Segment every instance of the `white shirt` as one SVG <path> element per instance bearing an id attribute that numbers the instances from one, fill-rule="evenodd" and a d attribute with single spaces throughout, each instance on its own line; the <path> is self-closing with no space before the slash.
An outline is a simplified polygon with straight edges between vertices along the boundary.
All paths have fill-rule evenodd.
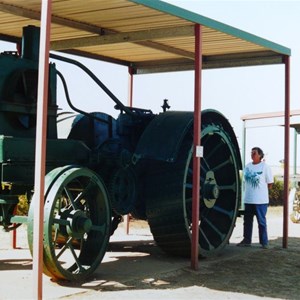
<path id="1" fill-rule="evenodd" d="M 261 162 L 257 164 L 253 164 L 252 162 L 247 164 L 244 170 L 244 185 L 245 189 L 244 198 L 244 203 L 249 204 L 265 204 L 269 203 L 268 184 L 273 183 L 273 178 L 271 170 L 269 166 L 265 162 Z"/>

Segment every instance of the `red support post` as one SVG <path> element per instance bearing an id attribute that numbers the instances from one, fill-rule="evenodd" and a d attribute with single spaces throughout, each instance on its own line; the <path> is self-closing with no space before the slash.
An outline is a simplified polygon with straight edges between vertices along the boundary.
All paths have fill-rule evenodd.
<path id="1" fill-rule="evenodd" d="M 288 248 L 288 217 L 289 219 L 288 213 L 289 207 L 288 209 L 289 203 L 288 199 L 289 197 L 289 157 L 290 125 L 290 57 L 286 55 L 284 60 L 285 66 L 285 119 L 284 142 L 284 200 L 283 223 L 283 248 Z"/>
<path id="2" fill-rule="evenodd" d="M 133 79 L 134 69 L 131 67 L 129 67 L 128 70 L 129 76 L 128 93 L 128 106 L 131 107 L 133 106 Z M 125 232 L 128 236 L 129 233 L 130 221 L 130 216 L 128 213 L 125 217 Z"/>
<path id="3" fill-rule="evenodd" d="M 17 247 L 17 229 L 14 229 L 11 233 L 11 244 L 13 249 L 16 249 Z M 16 213 L 17 207 L 14 210 L 14 214 Z M 15 226 L 16 224 L 14 223 L 13 225 Z"/>
<path id="4" fill-rule="evenodd" d="M 194 147 L 193 156 L 193 182 L 192 205 L 192 231 L 191 254 L 191 265 L 192 269 L 197 270 L 198 268 L 198 260 L 199 252 L 198 254 L 199 244 L 199 223 L 200 207 L 199 203 L 200 195 L 200 157 L 197 156 L 197 146 L 200 146 L 201 140 L 201 83 L 202 61 L 202 28 L 200 24 L 195 24 L 195 72 L 194 103 L 194 139 L 193 143 Z"/>
<path id="5" fill-rule="evenodd" d="M 18 230 L 14 229 L 11 234 L 11 244 L 13 249 L 16 249 L 17 247 L 17 231 Z M 16 225 L 15 223 L 12 225 Z"/>
<path id="6" fill-rule="evenodd" d="M 129 78 L 129 85 L 128 92 L 129 90 L 128 99 L 128 106 L 131 107 L 133 106 L 133 77 L 134 71 L 132 67 L 130 67 L 128 68 Z"/>
<path id="7" fill-rule="evenodd" d="M 48 100 L 49 58 L 50 40 L 51 16 L 52 0 L 43 0 L 41 3 L 41 16 L 39 56 L 38 83 L 37 119 L 36 140 L 35 151 L 36 155 L 35 160 L 35 177 L 34 184 L 35 188 L 34 205 L 34 220 L 33 229 L 34 233 L 33 250 L 33 299 L 42 299 L 42 284 L 43 262 L 43 230 L 44 208 L 44 188 L 46 156 L 46 147 Z"/>

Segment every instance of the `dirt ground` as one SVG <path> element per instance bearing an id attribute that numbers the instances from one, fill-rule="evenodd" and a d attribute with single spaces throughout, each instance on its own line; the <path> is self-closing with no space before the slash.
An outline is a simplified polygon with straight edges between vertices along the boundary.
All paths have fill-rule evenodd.
<path id="1" fill-rule="evenodd" d="M 254 230 L 254 243 L 251 248 L 241 248 L 235 246 L 242 238 L 243 218 L 238 218 L 230 243 L 219 256 L 199 260 L 199 267 L 196 271 L 192 269 L 190 260 L 166 255 L 156 246 L 146 222 L 131 220 L 129 234 L 125 235 L 124 222 L 118 229 L 112 239 L 109 248 L 101 265 L 88 281 L 79 283 L 53 282 L 47 277 L 43 276 L 43 299 L 50 299 L 135 299 L 154 299 L 158 297 L 162 299 L 252 299 L 300 299 L 300 224 L 295 224 L 289 221 L 289 231 L 288 248 L 282 248 L 283 216 L 282 207 L 270 207 L 268 214 L 268 227 L 270 243 L 270 248 L 266 250 L 259 248 L 256 226 Z M 32 262 L 28 249 L 26 238 L 26 228 L 20 228 L 18 232 L 18 249 L 10 250 L 10 234 L 0 232 L 0 279 L 1 283 L 0 294 L 0 299 L 32 299 L 34 285 L 32 277 Z"/>

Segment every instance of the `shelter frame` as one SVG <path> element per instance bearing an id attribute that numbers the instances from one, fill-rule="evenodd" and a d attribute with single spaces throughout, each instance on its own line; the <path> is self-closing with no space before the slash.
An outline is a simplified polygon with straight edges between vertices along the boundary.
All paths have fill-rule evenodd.
<path id="1" fill-rule="evenodd" d="M 171 66 L 163 65 L 157 70 L 158 65 L 147 64 L 137 64 L 130 69 L 131 80 L 134 74 L 149 72 L 177 71 L 187 69 L 195 71 L 195 77 L 194 114 L 195 118 L 194 129 L 194 147 L 201 146 L 201 73 L 203 68 L 212 68 L 231 67 L 264 64 L 283 63 L 285 67 L 285 111 L 284 156 L 285 162 L 289 162 L 290 90 L 290 55 L 288 49 L 261 39 L 257 39 L 243 32 L 234 29 L 217 22 L 213 22 L 207 18 L 175 8 L 161 1 L 139 0 L 130 0 L 129 2 L 147 7 L 179 18 L 181 17 L 194 25 L 190 28 L 184 27 L 187 31 L 188 36 L 193 36 L 195 43 L 195 48 L 192 57 L 190 52 L 177 49 L 172 54 L 183 55 L 184 59 L 171 61 Z M 34 226 L 35 244 L 33 249 L 38 249 L 34 255 L 34 299 L 42 299 L 42 270 L 43 260 L 42 246 L 43 242 L 41 232 L 43 224 L 44 182 L 45 154 L 45 143 L 42 138 L 46 136 L 45 116 L 47 112 L 45 105 L 47 101 L 47 93 L 45 93 L 45 82 L 47 82 L 47 66 L 49 59 L 51 18 L 54 18 L 60 26 L 67 22 L 67 19 L 52 16 L 52 0 L 41 0 L 41 30 L 42 34 L 40 44 L 40 57 L 44 57 L 39 66 L 38 106 L 37 127 L 42 130 L 37 132 L 37 137 L 41 137 L 36 139 L 36 153 L 35 170 L 42 170 L 35 179 L 36 193 L 39 206 L 36 210 L 38 214 L 35 221 L 38 226 Z M 259 50 L 268 49 L 266 53 L 256 52 L 241 53 L 218 55 L 214 59 L 213 55 L 204 57 L 202 52 L 203 48 L 203 42 L 202 35 L 204 27 L 209 29 L 218 30 L 227 37 L 234 37 L 234 42 L 240 42 L 245 40 L 245 48 L 250 42 L 253 47 L 259 44 Z M 196 151 L 194 151 L 193 164 L 195 170 L 193 180 L 194 188 L 192 200 L 193 206 L 192 227 L 192 237 L 191 265 L 193 269 L 198 269 L 198 231 L 193 229 L 199 225 L 200 163 L 200 157 L 196 157 Z M 285 163 L 284 168 L 284 195 L 285 199 L 284 212 L 284 239 L 283 247 L 287 247 L 288 227 L 287 229 L 289 163 Z M 142 42 L 162 52 L 169 47 L 147 42 L 147 40 Z M 156 36 L 166 33 L 169 39 L 171 35 L 162 30 L 153 30 L 148 34 L 154 34 L 156 38 L 163 38 Z M 7 4 L 1 4 L 0 11 L 13 9 Z M 137 34 L 131 33 L 131 38 L 140 39 Z M 16 14 L 23 15 L 17 8 L 13 8 Z M 32 20 L 39 18 L 31 11 Z M 72 24 L 78 26 L 76 22 L 69 22 L 67 26 L 72 27 Z M 130 95 L 132 106 L 132 90 L 133 86 L 131 82 Z M 119 41 L 125 36 L 120 34 L 116 37 Z M 71 53 L 80 55 L 79 51 L 68 51 Z M 91 57 L 100 59 L 102 57 L 91 54 Z M 92 39 L 94 44 L 98 39 Z M 179 62 L 178 67 L 173 64 Z M 117 59 L 113 62 L 122 62 Z M 93 30 L 92 26 L 88 27 Z M 167 58 L 164 62 L 168 62 Z"/>

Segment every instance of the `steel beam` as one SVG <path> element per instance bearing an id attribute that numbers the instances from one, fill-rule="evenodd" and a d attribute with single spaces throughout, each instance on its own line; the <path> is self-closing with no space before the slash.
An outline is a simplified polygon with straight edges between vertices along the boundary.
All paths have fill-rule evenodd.
<path id="1" fill-rule="evenodd" d="M 99 35 L 87 37 L 76 38 L 51 42 L 51 50 L 61 50 L 73 48 L 92 46 L 101 45 L 113 44 L 118 43 L 128 43 L 152 40 L 178 37 L 187 36 L 192 36 L 194 33 L 193 26 L 185 26 L 183 27 L 178 27 L 147 30 L 136 31 L 132 32 L 120 32 L 107 34 L 103 35 Z M 167 48 L 170 49 L 170 47 Z"/>
<path id="2" fill-rule="evenodd" d="M 196 154 L 196 147 L 201 145 L 201 97 L 202 63 L 202 27 L 200 24 L 196 24 L 195 27 L 195 76 L 194 99 L 194 139 L 193 146 L 194 144 L 193 159 L 193 181 L 192 204 L 192 233 L 191 256 L 191 265 L 192 269 L 197 270 L 198 268 L 198 260 L 199 252 L 198 254 L 199 244 L 199 224 L 200 206 L 199 202 L 200 196 L 200 158 Z"/>
<path id="3" fill-rule="evenodd" d="M 285 115 L 285 119 L 284 142 L 284 195 L 283 228 L 283 237 L 282 244 L 283 248 L 288 248 L 288 221 L 289 215 L 288 217 L 289 193 L 289 157 L 290 125 L 290 57 L 286 55 L 285 60 Z"/>
<path id="4" fill-rule="evenodd" d="M 49 58 L 50 40 L 51 18 L 52 0 L 47 0 L 41 1 L 41 23 L 39 57 L 39 66 L 37 111 L 36 141 L 35 154 L 36 152 L 35 163 L 35 176 L 34 185 L 35 189 L 34 194 L 34 217 L 33 232 L 34 236 L 33 243 L 33 299 L 42 299 L 42 284 L 43 262 L 43 230 L 44 208 L 44 182 L 45 176 L 46 148 L 47 126 L 48 96 Z"/>

